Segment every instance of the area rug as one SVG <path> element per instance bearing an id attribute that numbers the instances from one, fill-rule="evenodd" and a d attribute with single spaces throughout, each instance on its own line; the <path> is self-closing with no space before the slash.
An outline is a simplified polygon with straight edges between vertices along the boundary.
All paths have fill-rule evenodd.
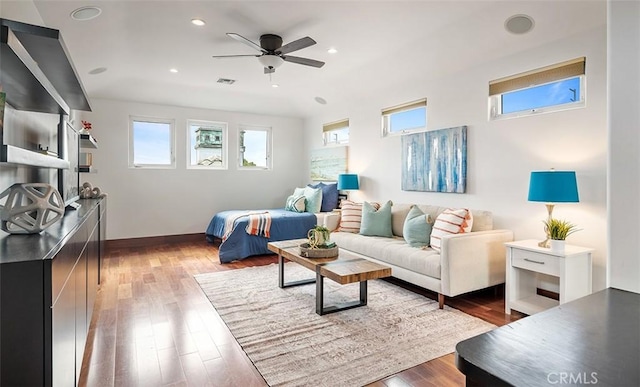
<path id="1" fill-rule="evenodd" d="M 323 316 L 315 314 L 315 284 L 282 289 L 278 287 L 278 271 L 277 264 L 198 275 L 194 277 L 236 339 L 269 385 L 274 386 L 361 386 L 454 351 L 457 342 L 493 329 L 493 325 L 449 307 L 439 310 L 437 302 L 382 280 L 368 281 L 368 305 Z M 358 299 L 358 284 L 340 285 L 325 278 L 325 305 Z M 314 273 L 294 263 L 286 263 L 285 275 L 286 281 L 314 277 Z"/>

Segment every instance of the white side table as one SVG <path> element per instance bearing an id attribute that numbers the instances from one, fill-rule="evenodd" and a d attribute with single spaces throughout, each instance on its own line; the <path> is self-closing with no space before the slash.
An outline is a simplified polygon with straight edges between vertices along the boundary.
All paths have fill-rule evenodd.
<path id="1" fill-rule="evenodd" d="M 592 290 L 592 249 L 576 246 L 566 245 L 564 253 L 552 252 L 549 248 L 538 247 L 538 240 L 526 240 L 504 243 L 507 247 L 505 297 L 505 313 L 510 314 L 512 309 L 531 315 L 569 301 L 591 294 Z M 544 296 L 537 295 L 537 273 L 559 277 L 559 302 Z"/>

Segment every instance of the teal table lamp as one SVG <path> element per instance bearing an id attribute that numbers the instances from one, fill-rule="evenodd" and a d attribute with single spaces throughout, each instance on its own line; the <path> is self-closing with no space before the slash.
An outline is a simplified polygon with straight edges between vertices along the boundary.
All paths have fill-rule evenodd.
<path id="1" fill-rule="evenodd" d="M 574 171 L 559 171 L 552 170 L 548 171 L 537 171 L 531 172 L 528 197 L 528 201 L 541 202 L 545 202 L 548 212 L 548 220 L 552 219 L 552 214 L 554 207 L 554 203 L 569 202 L 579 202 L 576 175 Z M 548 247 L 549 236 L 547 231 L 547 236 L 546 240 L 538 244 L 542 247 Z"/>

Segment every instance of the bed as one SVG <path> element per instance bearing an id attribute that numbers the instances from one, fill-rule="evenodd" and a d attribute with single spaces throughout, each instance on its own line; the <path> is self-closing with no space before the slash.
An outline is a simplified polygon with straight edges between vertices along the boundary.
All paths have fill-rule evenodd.
<path id="1" fill-rule="evenodd" d="M 293 194 L 288 197 L 284 208 L 264 210 L 233 210 L 223 211 L 215 214 L 205 232 L 207 240 L 212 243 L 220 239 L 219 258 L 221 263 L 226 263 L 256 255 L 274 254 L 267 249 L 267 242 L 291 239 L 306 238 L 309 229 L 317 225 L 328 227 L 332 231 L 337 225 L 340 217 L 333 212 L 338 206 L 339 194 L 335 183 L 327 184 L 320 182 L 314 185 L 310 184 L 302 188 L 295 188 Z M 261 227 L 267 225 L 268 235 L 263 235 Z"/>
<path id="2" fill-rule="evenodd" d="M 290 239 L 307 238 L 307 231 L 318 224 L 322 225 L 324 221 L 324 213 L 317 214 L 306 212 L 299 213 L 280 209 L 270 209 L 268 210 L 260 210 L 242 211 L 238 210 L 224 211 L 215 214 L 206 230 L 206 240 L 212 243 L 217 239 L 221 240 L 219 248 L 219 258 L 221 263 L 226 263 L 256 255 L 274 254 L 266 248 L 269 241 L 278 241 Z M 238 216 L 250 213 L 259 214 L 267 212 L 270 216 L 270 234 L 268 238 L 262 235 L 250 235 L 246 230 L 249 220 L 249 216 Z M 225 230 L 229 220 L 233 221 L 233 230 Z"/>

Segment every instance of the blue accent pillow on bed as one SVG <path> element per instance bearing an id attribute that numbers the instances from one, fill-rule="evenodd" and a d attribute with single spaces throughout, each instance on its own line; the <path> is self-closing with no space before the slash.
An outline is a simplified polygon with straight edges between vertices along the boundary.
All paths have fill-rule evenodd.
<path id="1" fill-rule="evenodd" d="M 320 182 L 318 184 L 314 185 L 309 184 L 308 187 L 315 188 L 320 188 L 322 191 L 322 195 L 321 212 L 330 212 L 337 208 L 338 208 L 338 196 L 337 183 L 327 184 Z"/>

